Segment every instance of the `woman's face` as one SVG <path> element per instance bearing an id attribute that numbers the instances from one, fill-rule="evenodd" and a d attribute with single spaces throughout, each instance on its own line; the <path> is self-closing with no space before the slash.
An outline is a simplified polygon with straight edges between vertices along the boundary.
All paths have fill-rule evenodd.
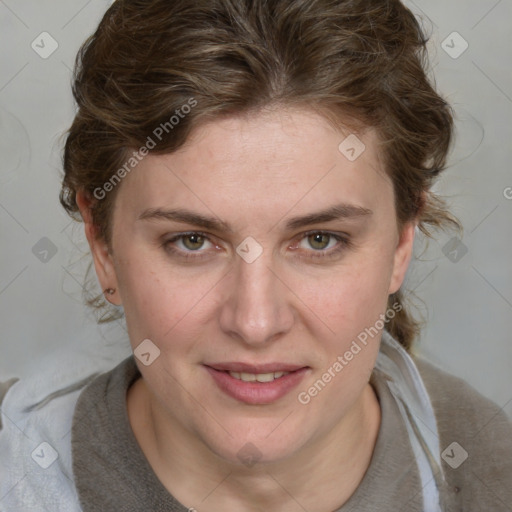
<path id="1" fill-rule="evenodd" d="M 187 433 L 227 461 L 240 462 L 242 456 L 275 461 L 287 458 L 334 429 L 358 403 L 367 384 L 377 356 L 382 326 L 396 311 L 386 311 L 388 295 L 399 289 L 409 261 L 415 226 L 408 224 L 400 235 L 397 228 L 392 184 L 380 165 L 377 136 L 371 130 L 359 137 L 366 147 L 354 146 L 353 136 L 338 148 L 350 132 L 340 133 L 316 113 L 296 110 L 278 110 L 254 117 L 220 120 L 200 127 L 181 150 L 173 154 L 145 157 L 121 183 L 113 218 L 113 257 L 106 253 L 103 244 L 94 247 L 96 269 L 103 288 L 116 287 L 124 308 L 131 345 L 142 360 L 136 359 L 155 408 L 175 428 Z"/>

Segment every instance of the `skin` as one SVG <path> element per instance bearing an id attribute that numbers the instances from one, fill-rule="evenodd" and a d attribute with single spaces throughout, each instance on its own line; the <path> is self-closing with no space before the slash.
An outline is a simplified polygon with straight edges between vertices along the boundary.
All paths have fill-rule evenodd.
<path id="1" fill-rule="evenodd" d="M 411 258 L 415 222 L 398 229 L 392 183 L 379 162 L 379 141 L 373 129 L 359 135 L 367 149 L 352 163 L 337 148 L 350 132 L 337 130 L 316 112 L 280 108 L 255 115 L 214 121 L 199 127 L 177 153 L 147 156 L 121 183 L 114 209 L 112 254 L 91 225 L 87 198 L 80 192 L 78 199 L 101 288 L 117 288 L 110 300 L 124 307 L 132 349 L 148 338 L 160 349 L 160 356 L 148 367 L 137 361 L 142 377 L 128 390 L 127 405 L 130 423 L 143 452 L 164 486 L 184 505 L 202 511 L 234 510 L 251 512 L 261 510 L 329 512 L 344 504 L 359 485 L 370 463 L 380 424 L 380 406 L 369 380 L 379 350 L 380 332 L 306 406 L 298 402 L 297 393 L 308 390 L 348 348 L 360 332 L 373 325 L 387 309 L 387 296 L 399 289 Z M 272 404 L 248 405 L 221 392 L 202 364 L 224 361 L 285 362 L 310 367 L 299 386 Z M 192 224 L 166 220 L 137 220 L 148 208 L 182 208 L 229 223 L 232 232 L 208 230 Z M 332 220 L 289 229 L 285 225 L 290 218 L 314 213 L 341 202 L 371 210 L 371 214 Z M 238 245 L 250 235 L 264 250 L 254 262 L 248 263 L 235 252 Z M 249 468 L 236 454 L 248 442 L 257 447 L 260 459 Z M 174 236 L 192 231 L 204 232 L 209 238 L 202 245 L 189 238 L 162 245 Z M 335 238 L 307 237 L 318 230 L 348 237 L 349 245 L 341 245 Z"/>

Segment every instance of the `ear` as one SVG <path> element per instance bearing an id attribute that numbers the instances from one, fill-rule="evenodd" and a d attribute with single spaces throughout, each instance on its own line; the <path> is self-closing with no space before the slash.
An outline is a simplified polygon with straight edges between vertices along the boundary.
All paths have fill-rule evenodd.
<path id="1" fill-rule="evenodd" d="M 91 209 L 92 201 L 83 190 L 79 190 L 76 195 L 76 202 L 79 208 L 84 224 L 85 233 L 93 258 L 96 273 L 102 289 L 104 291 L 110 288 L 115 290 L 114 294 L 106 296 L 108 301 L 116 305 L 120 305 L 121 303 L 116 274 L 112 256 L 110 252 L 107 244 L 103 239 L 99 237 L 97 227 L 93 223 Z"/>
<path id="2" fill-rule="evenodd" d="M 388 294 L 396 293 L 402 284 L 412 256 L 414 239 L 415 234 L 416 222 L 410 221 L 403 226 L 395 252 L 394 257 L 393 267 Z"/>

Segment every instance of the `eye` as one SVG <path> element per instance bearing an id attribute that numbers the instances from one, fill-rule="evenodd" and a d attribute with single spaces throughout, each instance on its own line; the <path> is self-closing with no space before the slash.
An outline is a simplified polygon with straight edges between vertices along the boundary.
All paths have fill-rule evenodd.
<path id="1" fill-rule="evenodd" d="M 349 236 L 345 234 L 337 234 L 329 232 L 317 231 L 304 233 L 297 243 L 290 249 L 299 251 L 298 257 L 305 259 L 326 258 L 333 258 L 341 256 L 342 251 L 349 248 L 351 244 Z"/>
<path id="2" fill-rule="evenodd" d="M 337 240 L 329 233 L 318 232 L 312 234 L 306 235 L 304 239 L 309 246 L 315 250 L 325 250 L 330 248 L 336 245 Z"/>
<path id="3" fill-rule="evenodd" d="M 204 246 L 207 241 L 206 237 L 205 237 L 199 233 L 190 233 L 192 234 L 181 235 L 178 240 L 185 249 L 192 251 L 196 251 L 200 249 Z"/>
<path id="4" fill-rule="evenodd" d="M 199 259 L 208 255 L 209 249 L 217 247 L 206 234 L 199 232 L 190 232 L 186 233 L 181 233 L 163 242 L 163 246 L 166 252 L 175 257 L 184 259 L 191 258 Z"/>

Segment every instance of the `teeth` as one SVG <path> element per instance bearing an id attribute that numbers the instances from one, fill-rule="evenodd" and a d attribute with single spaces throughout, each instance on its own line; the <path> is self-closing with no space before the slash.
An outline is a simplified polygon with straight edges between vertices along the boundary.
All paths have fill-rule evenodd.
<path id="1" fill-rule="evenodd" d="M 254 374 L 242 372 L 238 372 L 228 371 L 229 375 L 234 378 L 240 380 L 247 382 L 270 382 L 274 380 L 290 373 L 281 371 L 270 373 L 258 374 Z"/>

